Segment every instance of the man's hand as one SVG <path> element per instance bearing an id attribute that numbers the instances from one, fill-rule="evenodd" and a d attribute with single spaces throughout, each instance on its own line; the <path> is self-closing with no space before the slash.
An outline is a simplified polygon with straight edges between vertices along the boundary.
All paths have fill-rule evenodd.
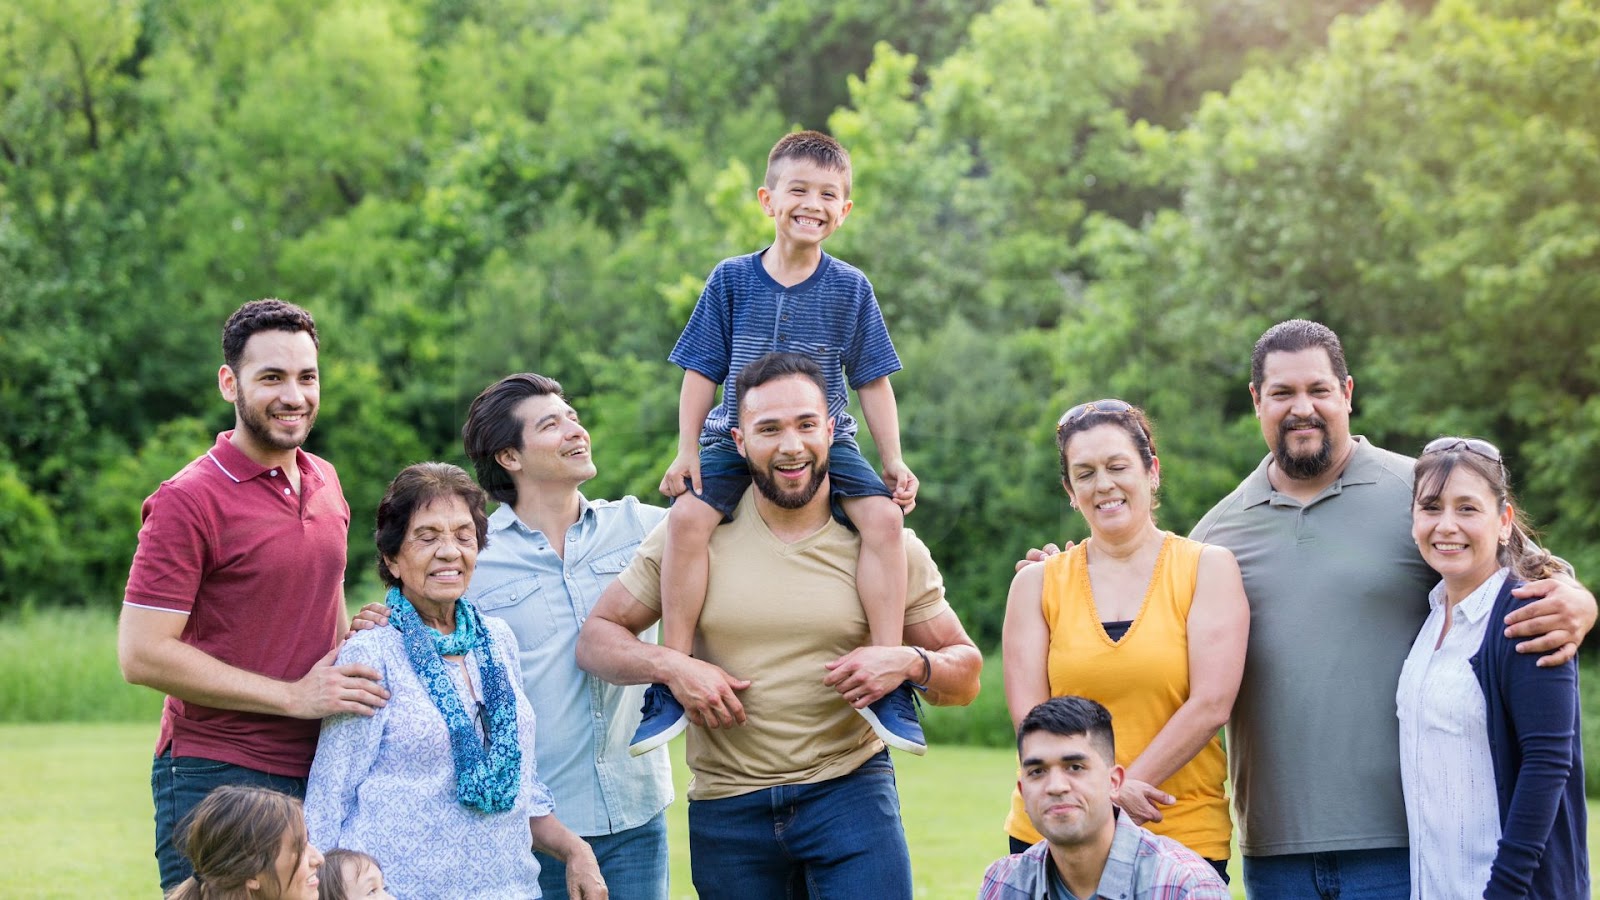
<path id="1" fill-rule="evenodd" d="M 608 900 L 609 891 L 602 876 L 598 862 L 591 848 L 585 843 L 584 847 L 571 852 L 565 861 L 567 897 L 571 900 Z"/>
<path id="2" fill-rule="evenodd" d="M 1505 619 L 1505 636 L 1509 638 L 1531 638 L 1516 645 L 1517 652 L 1545 654 L 1536 662 L 1540 667 L 1559 666 L 1574 658 L 1579 645 L 1595 624 L 1597 611 L 1595 596 L 1572 578 L 1559 576 L 1531 582 L 1513 591 L 1513 596 L 1520 598 L 1540 598 L 1513 610 Z"/>
<path id="3" fill-rule="evenodd" d="M 901 459 L 884 463 L 883 476 L 886 485 L 890 488 L 893 501 L 900 506 L 902 514 L 909 514 L 917 504 L 915 500 L 919 485 L 917 478 Z"/>
<path id="4" fill-rule="evenodd" d="M 734 677 L 718 666 L 682 655 L 667 685 L 684 709 L 690 722 L 705 728 L 731 727 L 744 724 L 746 716 L 737 692 L 748 688 L 752 682 Z"/>
<path id="5" fill-rule="evenodd" d="M 384 603 L 378 602 L 365 604 L 353 619 L 349 630 L 343 638 L 347 640 L 358 631 L 387 626 L 388 622 L 388 608 Z"/>
<path id="6" fill-rule="evenodd" d="M 1043 548 L 1031 548 L 1024 555 L 1023 559 L 1017 562 L 1014 567 L 1014 572 L 1019 572 L 1031 564 L 1044 561 L 1050 557 L 1069 550 L 1074 546 L 1074 542 L 1068 542 L 1064 548 L 1058 546 L 1054 543 L 1046 543 Z"/>
<path id="7" fill-rule="evenodd" d="M 377 708 L 385 706 L 390 694 L 381 684 L 381 673 L 367 666 L 355 664 L 335 665 L 334 661 L 338 652 L 336 648 L 327 654 L 300 679 L 288 685 L 288 716 L 303 719 L 320 719 L 340 713 L 353 713 L 371 717 Z"/>
<path id="8" fill-rule="evenodd" d="M 824 684 L 834 689 L 856 709 L 864 708 L 898 687 L 904 681 L 921 676 L 921 657 L 910 647 L 867 646 L 858 648 L 824 665 L 828 672 L 823 679 Z M 908 670 L 914 662 L 915 672 Z"/>
<path id="9" fill-rule="evenodd" d="M 1164 816 L 1157 805 L 1172 805 L 1175 801 L 1174 797 L 1145 782 L 1130 778 L 1124 778 L 1123 782 L 1113 798 L 1117 804 L 1130 818 L 1134 824 L 1142 826 L 1148 822 L 1161 822 Z"/>
<path id="10" fill-rule="evenodd" d="M 677 497 L 685 492 L 685 478 L 689 480 L 695 494 L 699 495 L 702 490 L 702 484 L 698 453 L 680 450 L 663 477 L 658 490 L 667 497 Z"/>

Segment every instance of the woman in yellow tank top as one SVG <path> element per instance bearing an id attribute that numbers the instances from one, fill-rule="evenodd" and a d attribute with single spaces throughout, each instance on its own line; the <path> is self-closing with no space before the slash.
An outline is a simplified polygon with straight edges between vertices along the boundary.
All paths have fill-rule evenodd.
<path id="1" fill-rule="evenodd" d="M 1011 585 L 1003 633 L 1005 695 L 1014 726 L 1038 703 L 1055 696 L 1078 695 L 1097 700 L 1112 712 L 1117 762 L 1127 770 L 1116 803 L 1135 823 L 1177 840 L 1209 860 L 1225 878 L 1232 828 L 1224 786 L 1226 763 L 1218 732 L 1228 718 L 1242 675 L 1249 615 L 1238 565 L 1230 551 L 1163 532 L 1152 517 L 1160 471 L 1149 423 L 1141 411 L 1120 400 L 1101 400 L 1069 408 L 1058 423 L 1057 442 L 1068 502 L 1085 517 L 1091 537 L 1065 552 L 1020 570 Z M 1015 794 L 1006 827 L 1015 852 L 1040 840 Z"/>

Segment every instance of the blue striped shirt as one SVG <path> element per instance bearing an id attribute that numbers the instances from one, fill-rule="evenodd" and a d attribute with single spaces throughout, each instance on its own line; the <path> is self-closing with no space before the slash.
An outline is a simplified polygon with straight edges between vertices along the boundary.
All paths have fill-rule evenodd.
<path id="1" fill-rule="evenodd" d="M 823 253 L 815 272 L 802 283 L 787 288 L 773 280 L 761 263 L 762 252 L 723 260 L 712 272 L 685 329 L 668 360 L 722 384 L 722 401 L 707 417 L 699 442 L 703 447 L 731 440 L 731 428 L 738 424 L 735 381 L 742 368 L 764 354 L 777 351 L 796 352 L 809 357 L 822 368 L 828 383 L 828 413 L 835 418 L 835 440 L 854 439 L 857 423 L 845 412 L 848 401 L 846 386 L 855 389 L 900 370 L 902 366 L 889 337 L 870 282 L 857 268 Z"/>

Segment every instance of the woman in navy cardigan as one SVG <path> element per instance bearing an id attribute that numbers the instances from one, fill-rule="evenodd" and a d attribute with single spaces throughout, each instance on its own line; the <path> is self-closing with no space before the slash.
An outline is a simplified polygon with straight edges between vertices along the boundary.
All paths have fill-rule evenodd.
<path id="1" fill-rule="evenodd" d="M 1414 467 L 1413 536 L 1423 557 L 1443 578 L 1430 596 L 1431 611 L 1404 665 L 1397 694 L 1403 782 L 1410 835 L 1412 900 L 1482 896 L 1488 898 L 1586 898 L 1590 895 L 1576 663 L 1540 669 L 1533 654 L 1519 654 L 1503 632 L 1504 616 L 1520 602 L 1510 592 L 1525 582 L 1569 573 L 1564 564 L 1534 544 L 1510 497 L 1505 465 L 1494 445 L 1477 439 L 1441 438 L 1429 443 Z"/>

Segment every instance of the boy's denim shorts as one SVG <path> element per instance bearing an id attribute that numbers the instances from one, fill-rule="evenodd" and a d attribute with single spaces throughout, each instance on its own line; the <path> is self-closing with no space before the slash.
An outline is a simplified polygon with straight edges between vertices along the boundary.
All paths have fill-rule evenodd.
<path id="1" fill-rule="evenodd" d="M 751 483 L 747 461 L 735 448 L 730 439 L 700 448 L 700 463 L 702 490 L 697 497 L 723 514 L 725 522 L 731 515 Z M 830 446 L 828 464 L 831 505 L 834 517 L 843 524 L 854 529 L 841 507 L 841 499 L 875 496 L 893 497 L 880 474 L 867 462 L 853 439 L 843 437 Z"/>

